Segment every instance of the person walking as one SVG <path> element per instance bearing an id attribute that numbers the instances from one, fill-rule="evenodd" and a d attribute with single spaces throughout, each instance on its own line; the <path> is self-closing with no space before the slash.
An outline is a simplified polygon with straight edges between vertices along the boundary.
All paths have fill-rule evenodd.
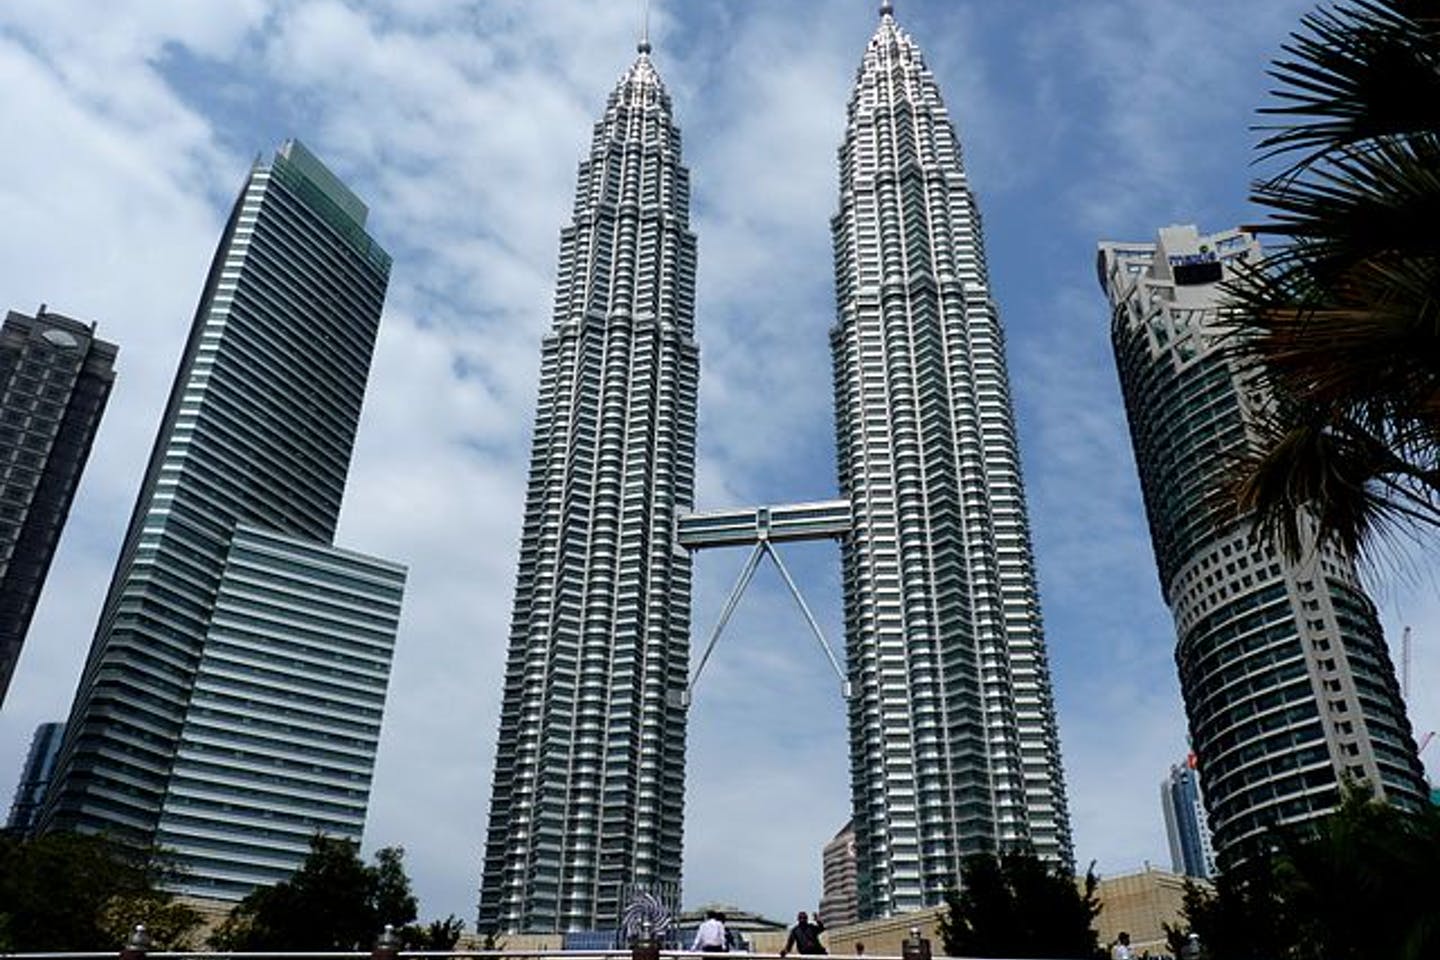
<path id="1" fill-rule="evenodd" d="M 1128 932 L 1121 931 L 1118 935 L 1117 942 L 1112 946 L 1111 953 L 1111 960 L 1132 960 L 1133 955 L 1130 945 L 1130 937 Z"/>
<path id="2" fill-rule="evenodd" d="M 692 951 L 713 952 L 726 952 L 728 948 L 726 932 L 724 924 L 724 915 L 716 910 L 709 910 L 706 915 L 706 919 L 698 926 L 691 949 Z"/>
<path id="3" fill-rule="evenodd" d="M 815 922 L 811 923 L 805 910 L 797 913 L 797 922 L 791 929 L 784 948 L 780 952 L 781 957 L 787 956 L 792 949 L 800 955 L 820 955 L 828 952 L 819 939 L 824 927 L 818 916 Z"/>

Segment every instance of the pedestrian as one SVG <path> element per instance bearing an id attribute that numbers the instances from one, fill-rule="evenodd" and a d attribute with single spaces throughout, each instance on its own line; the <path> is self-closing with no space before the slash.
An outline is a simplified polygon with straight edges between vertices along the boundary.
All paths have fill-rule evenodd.
<path id="1" fill-rule="evenodd" d="M 1132 952 L 1130 946 L 1130 938 L 1128 932 L 1121 931 L 1118 935 L 1117 940 L 1111 950 L 1111 960 L 1132 960 Z"/>
<path id="2" fill-rule="evenodd" d="M 713 952 L 724 952 L 728 951 L 726 932 L 724 924 L 724 915 L 716 910 L 709 910 L 706 914 L 706 918 L 698 927 L 691 949 L 692 951 Z"/>
<path id="3" fill-rule="evenodd" d="M 784 957 L 793 949 L 801 955 L 820 955 L 828 952 L 821 943 L 819 938 L 824 929 L 823 923 L 817 918 L 815 922 L 811 923 L 805 910 L 797 913 L 797 922 L 791 929 L 784 948 L 780 952 L 780 956 Z"/>

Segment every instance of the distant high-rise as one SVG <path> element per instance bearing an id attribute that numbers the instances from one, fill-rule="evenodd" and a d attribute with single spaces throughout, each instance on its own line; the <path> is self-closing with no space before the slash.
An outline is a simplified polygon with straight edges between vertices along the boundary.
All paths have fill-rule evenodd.
<path id="1" fill-rule="evenodd" d="M 690 560 L 674 545 L 676 516 L 692 507 L 699 356 L 694 336 L 695 238 L 689 229 L 689 180 L 668 96 L 643 42 L 638 57 L 620 79 L 594 132 L 590 156 L 580 166 L 572 224 L 563 231 L 553 323 L 542 343 L 541 375 L 480 898 L 480 931 L 566 931 L 615 926 L 633 889 L 675 899 L 679 890 L 683 833 L 685 709 L 671 694 L 685 688 L 689 651 Z"/>
<path id="2" fill-rule="evenodd" d="M 854 529 L 842 546 L 848 669 L 855 694 L 849 704 L 854 825 L 861 918 L 884 916 L 938 904 L 959 881 L 962 857 L 1025 843 L 1052 862 L 1070 864 L 1073 852 L 999 314 L 989 290 L 979 213 L 962 165 L 961 148 L 934 76 L 886 2 L 858 72 L 840 156 L 840 202 L 833 224 L 838 321 L 831 331 L 840 489 L 853 508 Z"/>
<path id="3" fill-rule="evenodd" d="M 0 705 L 4 700 L 114 379 L 115 345 L 94 338 L 94 327 L 45 310 L 42 305 L 34 318 L 11 311 L 0 329 Z"/>
<path id="4" fill-rule="evenodd" d="M 289 141 L 268 165 L 255 164 L 231 212 L 200 301 L 76 696 L 45 812 L 43 828 L 106 831 L 120 839 L 164 846 L 185 872 L 178 889 L 197 896 L 231 900 L 287 877 L 303 862 L 314 834 L 361 838 L 405 576 L 402 567 L 334 548 L 333 540 L 388 279 L 390 259 L 365 231 L 366 206 L 297 141 Z"/>
<path id="5" fill-rule="evenodd" d="M 58 755 L 65 727 L 63 723 L 54 722 L 42 724 L 35 730 L 20 777 L 6 824 L 6 831 L 22 837 L 31 833 L 37 823 L 52 775 L 55 762 Z"/>
<path id="6" fill-rule="evenodd" d="M 822 872 L 823 894 L 818 909 L 819 918 L 826 927 L 836 927 L 856 923 L 859 919 L 857 888 L 857 867 L 853 823 L 849 822 L 824 846 L 822 853 Z"/>
<path id="7" fill-rule="evenodd" d="M 1206 817 L 1194 756 L 1185 763 L 1174 765 L 1160 787 L 1161 801 L 1171 855 L 1173 870 L 1186 876 L 1203 879 L 1212 879 L 1216 873 L 1215 856 Z"/>
<path id="8" fill-rule="evenodd" d="M 1425 800 L 1423 773 L 1376 611 L 1349 561 L 1327 548 L 1295 564 L 1252 535 L 1249 521 L 1234 518 L 1214 495 L 1233 454 L 1243 449 L 1256 412 L 1272 401 L 1260 385 L 1240 374 L 1222 346 L 1217 321 L 1219 284 L 1237 261 L 1256 261 L 1261 253 L 1253 237 L 1237 229 L 1203 236 L 1192 225 L 1162 228 L 1158 243 L 1101 243 L 1098 276 L 1112 307 L 1111 332 L 1162 589 L 1177 628 L 1176 659 L 1220 870 L 1247 856 L 1252 844 L 1271 825 L 1306 821 L 1334 810 L 1345 780 L 1367 784 L 1377 795 L 1403 807 L 1418 808 Z"/>

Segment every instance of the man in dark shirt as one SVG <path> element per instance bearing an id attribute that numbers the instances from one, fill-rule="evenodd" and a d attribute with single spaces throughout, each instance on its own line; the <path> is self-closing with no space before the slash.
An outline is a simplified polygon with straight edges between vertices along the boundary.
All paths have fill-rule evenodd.
<path id="1" fill-rule="evenodd" d="M 806 912 L 802 911 L 797 914 L 797 923 L 791 929 L 785 947 L 780 952 L 780 956 L 785 957 L 792 949 L 802 955 L 811 955 L 826 954 L 827 951 L 818 938 L 825 928 L 818 918 L 815 923 L 810 923 Z"/>

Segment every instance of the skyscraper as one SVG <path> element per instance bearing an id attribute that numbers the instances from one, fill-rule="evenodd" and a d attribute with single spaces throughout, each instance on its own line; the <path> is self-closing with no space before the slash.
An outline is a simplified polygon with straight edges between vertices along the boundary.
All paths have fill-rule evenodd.
<path id="1" fill-rule="evenodd" d="M 1186 763 L 1173 765 L 1160 787 L 1161 800 L 1173 870 L 1186 876 L 1210 880 L 1216 873 L 1215 857 L 1205 813 L 1195 759 L 1192 754 Z"/>
<path id="2" fill-rule="evenodd" d="M 685 687 L 689 645 L 690 560 L 674 544 L 676 515 L 692 506 L 699 357 L 694 335 L 695 238 L 689 230 L 689 181 L 669 98 L 643 41 L 637 58 L 620 79 L 594 132 L 590 156 L 580 166 L 572 224 L 562 231 L 553 324 L 542 341 L 542 366 L 480 898 L 479 930 L 574 930 L 614 925 L 631 888 L 669 896 L 678 895 L 683 829 L 685 710 L 671 694 Z"/>
<path id="3" fill-rule="evenodd" d="M 315 833 L 358 839 L 362 831 L 404 580 L 404 568 L 332 547 L 391 262 L 365 231 L 366 206 L 299 143 L 290 140 L 268 165 L 254 165 L 231 212 L 208 276 L 78 689 L 45 813 L 44 828 L 107 831 L 121 839 L 164 845 L 186 872 L 179 886 L 185 893 L 238 900 L 255 887 L 285 878 L 303 861 Z"/>
<path id="4" fill-rule="evenodd" d="M 858 72 L 840 154 L 840 208 L 832 221 L 838 318 L 831 332 L 840 489 L 853 508 L 854 528 L 842 547 L 848 668 L 855 695 L 849 704 L 854 825 L 862 919 L 938 904 L 958 879 L 963 855 L 1026 843 L 1052 862 L 1069 863 L 1073 855 L 999 315 L 989 290 L 979 214 L 962 165 L 960 145 L 936 82 L 914 40 L 899 27 L 887 2 Z"/>
<path id="5" fill-rule="evenodd" d="M 34 318 L 11 311 L 0 329 L 0 705 L 4 699 L 113 382 L 116 346 L 94 338 L 94 327 L 48 311 L 42 305 Z"/>
<path id="6" fill-rule="evenodd" d="M 64 732 L 64 723 L 51 722 L 39 725 L 34 732 L 7 819 L 6 830 L 18 836 L 26 836 L 34 829 L 45 799 Z"/>
<path id="7" fill-rule="evenodd" d="M 1255 238 L 1237 229 L 1203 236 L 1191 225 L 1160 229 L 1158 243 L 1101 243 L 1098 276 L 1112 306 L 1111 333 L 1163 593 L 1177 626 L 1176 660 L 1220 870 L 1240 861 L 1269 826 L 1313 819 L 1335 809 L 1345 780 L 1367 784 L 1377 795 L 1405 807 L 1418 807 L 1425 801 L 1423 774 L 1377 614 L 1350 561 L 1326 548 L 1295 564 L 1252 535 L 1248 520 L 1233 517 L 1214 495 L 1233 454 L 1243 450 L 1257 413 L 1272 401 L 1261 385 L 1241 374 L 1221 346 L 1217 314 L 1221 281 L 1237 261 L 1259 259 Z"/>

